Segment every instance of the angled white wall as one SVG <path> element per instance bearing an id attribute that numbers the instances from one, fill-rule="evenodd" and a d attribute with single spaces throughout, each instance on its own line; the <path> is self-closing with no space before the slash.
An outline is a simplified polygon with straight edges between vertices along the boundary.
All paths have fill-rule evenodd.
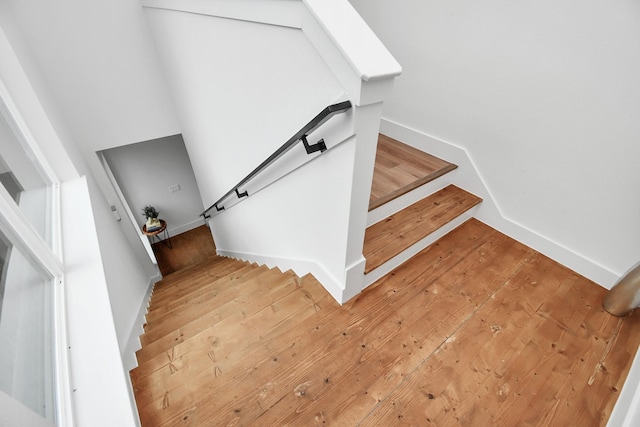
<path id="1" fill-rule="evenodd" d="M 344 117 L 331 119 L 344 122 L 345 132 L 320 131 L 312 135 L 311 144 L 320 138 L 327 138 L 327 145 L 341 145 L 214 218 L 210 221 L 219 253 L 292 269 L 301 274 L 313 272 L 340 302 L 361 289 L 347 290 L 346 285 L 353 272 L 363 270 L 362 244 L 381 105 L 400 69 L 346 1 L 218 1 L 210 2 L 159 0 L 144 0 L 144 4 L 166 72 L 204 205 L 208 207 L 251 171 L 328 105 L 347 99 L 355 105 Z M 347 42 L 350 36 L 366 42 L 360 52 Z M 340 134 L 340 141 L 331 140 Z"/>
<path id="2" fill-rule="evenodd" d="M 157 267 L 150 259 L 140 240 L 137 224 L 132 224 L 122 215 L 123 221 L 115 222 L 110 210 L 111 205 L 124 212 L 96 154 L 99 150 L 181 133 L 167 93 L 143 12 L 139 3 L 123 0 L 102 4 L 65 0 L 53 4 L 30 0 L 16 1 L 9 0 L 0 3 L 0 25 L 5 33 L 22 75 L 9 68 L 3 57 L 3 78 L 25 115 L 29 115 L 34 135 L 62 181 L 87 174 L 94 209 L 113 224 L 97 228 L 120 345 L 123 350 L 131 332 L 140 308 L 146 304 L 145 299 L 150 282 L 157 274 Z M 35 93 L 36 100 L 27 100 L 26 93 Z"/>
<path id="3" fill-rule="evenodd" d="M 385 104 L 384 117 L 395 124 L 466 150 L 494 197 L 503 215 L 525 234 L 537 235 L 543 246 L 555 246 L 555 253 L 564 253 L 572 268 L 608 287 L 640 258 L 640 198 L 635 196 L 640 179 L 638 135 L 640 131 L 640 51 L 636 48 L 640 37 L 640 10 L 636 2 L 628 0 L 616 3 L 615 7 L 594 0 L 540 3 L 470 2 L 410 2 L 401 6 L 381 0 L 350 0 L 354 6 L 404 67 L 403 76 L 397 80 L 394 94 Z"/>

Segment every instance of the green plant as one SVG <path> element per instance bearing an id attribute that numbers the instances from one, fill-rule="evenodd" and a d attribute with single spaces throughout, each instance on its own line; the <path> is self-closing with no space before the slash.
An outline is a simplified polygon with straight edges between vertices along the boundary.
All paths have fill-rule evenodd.
<path id="1" fill-rule="evenodd" d="M 154 206 L 148 205 L 150 206 L 146 206 L 142 209 L 143 213 L 142 215 L 146 217 L 148 219 L 150 218 L 157 219 L 159 215 L 159 213 Z"/>

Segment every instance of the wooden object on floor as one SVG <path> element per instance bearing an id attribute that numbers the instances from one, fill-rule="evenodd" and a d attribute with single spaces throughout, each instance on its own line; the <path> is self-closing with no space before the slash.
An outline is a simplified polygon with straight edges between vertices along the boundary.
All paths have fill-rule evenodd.
<path id="1" fill-rule="evenodd" d="M 450 163 L 384 135 L 379 134 L 378 143 L 369 207 L 370 211 L 422 185 L 435 179 L 456 168 L 455 164 Z"/>
<path id="2" fill-rule="evenodd" d="M 401 252 L 479 203 L 481 199 L 453 185 L 449 185 L 443 189 L 425 198 L 380 222 L 374 224 L 366 229 L 363 252 L 366 261 L 365 274 L 371 271 Z"/>
<path id="3" fill-rule="evenodd" d="M 174 276 L 183 296 L 193 293 L 194 299 L 184 298 L 173 328 L 167 335 L 142 348 L 145 358 L 131 375 L 143 427 L 232 425 L 255 426 L 286 425 L 306 426 L 469 425 L 476 426 L 503 425 L 605 426 L 640 342 L 640 313 L 634 312 L 622 319 L 610 315 L 600 307 L 606 290 L 472 218 L 343 306 L 336 303 L 313 277 L 298 278 L 289 271 L 276 280 L 242 280 L 227 269 L 217 274 L 223 263 L 208 263 L 171 275 L 152 298 L 151 309 L 162 310 L 157 304 L 170 304 Z M 248 264 L 229 260 L 240 272 Z M 207 321 L 202 321 L 202 307 L 208 307 Z M 188 271 L 200 278 L 190 284 Z M 150 321 L 146 331 L 154 331 L 154 321 Z M 166 329 L 167 319 L 157 325 Z M 149 349 L 161 342 L 155 353 Z"/>
<path id="4" fill-rule="evenodd" d="M 172 247 L 170 248 L 159 242 L 152 245 L 153 251 L 156 257 L 161 274 L 166 276 L 180 270 L 199 263 L 216 254 L 215 247 L 210 229 L 205 225 L 203 225 L 181 234 L 171 237 Z"/>
<path id="5" fill-rule="evenodd" d="M 627 271 L 608 293 L 603 302 L 603 307 L 610 313 L 617 316 L 624 316 L 636 308 L 640 306 L 640 262 Z"/>

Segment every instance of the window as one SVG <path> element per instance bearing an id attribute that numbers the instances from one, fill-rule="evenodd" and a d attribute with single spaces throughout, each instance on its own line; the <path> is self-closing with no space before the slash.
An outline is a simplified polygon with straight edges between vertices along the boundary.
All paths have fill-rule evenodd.
<path id="1" fill-rule="evenodd" d="M 25 256 L 4 234 L 0 232 L 0 261 L 2 265 L 2 275 L 0 279 L 0 390 L 29 408 L 42 417 L 54 421 L 55 416 L 53 369 L 53 359 L 52 300 L 53 278 L 44 273 Z"/>
<path id="2" fill-rule="evenodd" d="M 52 242 L 51 217 L 51 193 L 50 188 L 52 184 L 32 160 L 33 155 L 25 150 L 24 144 L 20 140 L 18 130 L 15 125 L 12 126 L 5 116 L 0 115 L 0 177 L 0 182 L 5 188 L 21 211 L 43 240 L 51 247 Z"/>
<path id="3" fill-rule="evenodd" d="M 69 410 L 68 382 L 64 328 L 64 314 L 62 310 L 62 264 L 56 244 L 59 227 L 59 218 L 57 205 L 59 184 L 45 161 L 4 86 L 0 80 L 0 269 L 0 391 L 27 408 L 49 425 L 67 425 Z"/>

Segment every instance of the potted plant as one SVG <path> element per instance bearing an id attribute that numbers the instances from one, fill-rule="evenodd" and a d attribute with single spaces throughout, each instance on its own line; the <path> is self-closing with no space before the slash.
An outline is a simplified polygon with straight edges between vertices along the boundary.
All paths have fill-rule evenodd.
<path id="1" fill-rule="evenodd" d="M 146 228 L 147 231 L 152 231 L 161 227 L 159 219 L 158 220 L 159 212 L 154 206 L 148 205 L 143 208 L 143 216 L 147 217 Z"/>

